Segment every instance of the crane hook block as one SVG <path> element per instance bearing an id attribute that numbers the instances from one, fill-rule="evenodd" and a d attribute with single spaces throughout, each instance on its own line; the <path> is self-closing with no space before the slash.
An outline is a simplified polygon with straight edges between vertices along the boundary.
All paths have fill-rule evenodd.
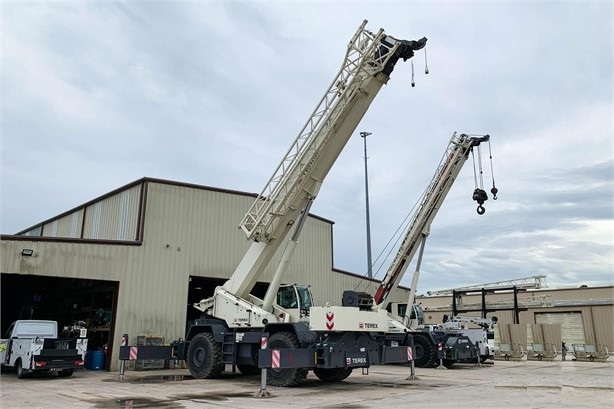
<path id="1" fill-rule="evenodd" d="M 477 188 L 476 188 L 473 193 L 472 197 L 474 201 L 478 202 L 478 204 L 482 205 L 488 198 L 487 194 L 483 189 Z"/>
<path id="2" fill-rule="evenodd" d="M 497 196 L 498 190 L 493 184 L 493 189 L 492 187 L 491 192 L 493 196 L 493 200 L 497 200 Z"/>
<path id="3" fill-rule="evenodd" d="M 473 200 L 477 202 L 479 206 L 477 208 L 477 213 L 482 216 L 485 212 L 485 208 L 483 206 L 484 203 L 488 198 L 487 192 L 482 189 L 478 188 L 477 187 L 474 191 L 472 196 Z"/>

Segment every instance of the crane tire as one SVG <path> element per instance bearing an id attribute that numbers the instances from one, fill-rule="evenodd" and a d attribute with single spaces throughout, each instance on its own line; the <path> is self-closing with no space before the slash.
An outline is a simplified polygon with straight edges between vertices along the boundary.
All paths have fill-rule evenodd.
<path id="1" fill-rule="evenodd" d="M 452 367 L 456 362 L 455 360 L 445 359 L 443 359 L 443 365 L 448 369 Z"/>
<path id="2" fill-rule="evenodd" d="M 434 366 L 436 361 L 436 356 L 437 352 L 436 347 L 431 341 L 428 337 L 421 335 L 417 334 L 413 334 L 414 342 L 415 355 L 414 360 L 415 366 L 421 368 L 429 368 Z"/>
<path id="3" fill-rule="evenodd" d="M 353 368 L 317 368 L 313 370 L 314 373 L 321 381 L 329 383 L 335 383 L 340 382 L 349 377 L 352 372 Z"/>
<path id="4" fill-rule="evenodd" d="M 216 342 L 212 334 L 207 332 L 203 332 L 193 337 L 189 344 L 187 356 L 187 362 L 188 368 L 192 376 L 197 379 L 209 379 L 219 377 L 223 370 L 223 366 L 221 362 L 221 344 Z"/>
<path id="5" fill-rule="evenodd" d="M 267 380 L 270 385 L 281 387 L 285 387 L 298 385 L 307 376 L 308 370 L 303 368 L 298 368 L 276 369 L 272 368 L 267 371 Z M 281 332 L 275 333 L 269 337 L 268 344 L 268 348 L 273 349 L 290 349 L 299 348 L 300 344 L 296 335 L 293 332 L 283 331 Z"/>

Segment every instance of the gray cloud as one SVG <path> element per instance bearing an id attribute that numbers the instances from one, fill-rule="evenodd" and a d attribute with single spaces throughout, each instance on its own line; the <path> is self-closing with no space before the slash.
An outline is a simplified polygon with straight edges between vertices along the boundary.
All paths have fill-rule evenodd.
<path id="1" fill-rule="evenodd" d="M 365 17 L 373 30 L 383 27 L 393 36 L 412 40 L 427 35 L 429 75 L 424 76 L 424 53 L 413 58 L 417 87 L 410 87 L 410 63 L 400 63 L 356 131 L 370 130 L 368 157 L 373 249 L 375 255 L 383 248 L 429 182 L 453 131 L 492 135 L 493 162 L 500 200 L 486 202 L 487 214 L 477 217 L 471 197 L 474 185 L 471 163 L 467 163 L 437 217 L 428 241 L 420 288 L 426 290 L 545 273 L 557 285 L 612 282 L 613 175 L 611 3 L 595 1 L 580 3 L 559 2 L 535 3 L 435 3 L 371 2 L 279 3 L 220 2 L 88 3 L 7 3 L 3 5 L 2 201 L 1 232 L 13 233 L 146 175 L 253 192 L 259 191 L 321 97 L 339 67 L 347 42 Z M 353 137 L 328 176 L 311 212 L 334 221 L 335 267 L 359 273 L 366 272 L 364 207 L 363 140 Z M 488 189 L 492 183 L 487 169 L 483 180 Z"/>

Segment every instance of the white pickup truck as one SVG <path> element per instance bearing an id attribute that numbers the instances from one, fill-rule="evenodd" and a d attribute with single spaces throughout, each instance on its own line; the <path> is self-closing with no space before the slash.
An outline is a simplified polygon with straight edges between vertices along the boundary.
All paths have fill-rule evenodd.
<path id="1" fill-rule="evenodd" d="M 75 370 L 83 369 L 87 345 L 86 330 L 81 330 L 78 337 L 67 339 L 58 339 L 58 325 L 56 321 L 40 320 L 19 320 L 10 325 L 5 338 L 0 340 L 0 362 L 3 368 L 11 367 L 16 369 L 17 377 L 21 379 L 28 374 L 36 372 L 57 372 L 58 376 L 65 377 L 71 376 Z"/>

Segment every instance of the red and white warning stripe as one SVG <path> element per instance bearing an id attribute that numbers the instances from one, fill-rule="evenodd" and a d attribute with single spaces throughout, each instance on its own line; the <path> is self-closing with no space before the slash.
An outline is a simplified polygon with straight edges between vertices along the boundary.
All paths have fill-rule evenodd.
<path id="1" fill-rule="evenodd" d="M 134 346 L 131 346 L 130 349 L 129 359 L 132 360 L 136 360 L 138 355 L 138 347 Z"/>
<path id="2" fill-rule="evenodd" d="M 280 350 L 276 349 L 274 350 L 272 350 L 272 368 L 279 368 L 280 366 Z"/>
<path id="3" fill-rule="evenodd" d="M 334 327 L 334 312 L 329 311 L 329 312 L 326 313 L 326 326 L 328 330 L 332 330 Z"/>
<path id="4" fill-rule="evenodd" d="M 268 345 L 268 337 L 261 337 L 261 349 L 267 349 Z"/>
<path id="5" fill-rule="evenodd" d="M 406 360 L 411 361 L 413 360 L 413 354 L 412 349 L 411 347 L 407 347 L 407 355 L 408 359 Z"/>

